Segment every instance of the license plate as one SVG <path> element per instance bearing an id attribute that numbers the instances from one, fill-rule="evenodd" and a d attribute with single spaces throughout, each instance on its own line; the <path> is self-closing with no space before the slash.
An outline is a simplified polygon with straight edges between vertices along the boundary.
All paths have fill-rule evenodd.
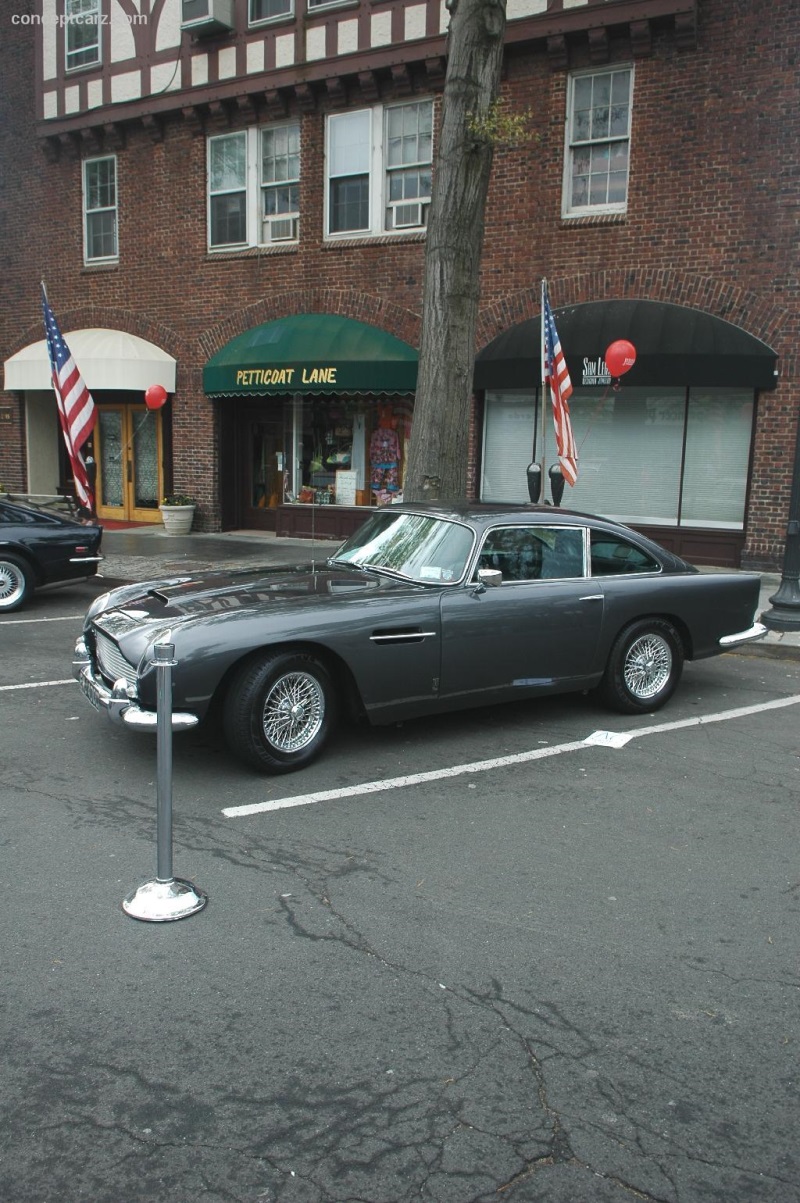
<path id="1" fill-rule="evenodd" d="M 96 710 L 101 710 L 101 704 L 99 691 L 93 682 L 82 673 L 79 679 L 80 687 L 84 695 Z"/>

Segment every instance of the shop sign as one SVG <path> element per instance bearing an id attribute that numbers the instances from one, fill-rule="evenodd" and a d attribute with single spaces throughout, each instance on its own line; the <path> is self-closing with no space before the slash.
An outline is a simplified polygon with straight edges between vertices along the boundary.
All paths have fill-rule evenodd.
<path id="1" fill-rule="evenodd" d="M 236 386 L 244 388 L 301 385 L 337 385 L 337 367 L 332 366 L 320 367 L 300 366 L 302 367 L 240 369 L 236 370 Z"/>
<path id="2" fill-rule="evenodd" d="M 582 383 L 583 387 L 597 385 L 607 385 L 611 383 L 611 375 L 604 359 L 602 358 L 594 360 L 585 357 L 583 360 Z"/>

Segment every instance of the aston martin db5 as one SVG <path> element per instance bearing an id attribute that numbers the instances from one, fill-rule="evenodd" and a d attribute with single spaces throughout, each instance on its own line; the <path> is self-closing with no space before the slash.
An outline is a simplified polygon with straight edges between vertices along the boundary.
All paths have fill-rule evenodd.
<path id="1" fill-rule="evenodd" d="M 542 695 L 594 689 L 611 708 L 633 714 L 652 712 L 668 701 L 678 685 L 684 661 L 713 656 L 763 636 L 766 628 L 755 621 L 760 578 L 740 571 L 704 573 L 630 529 L 609 520 L 550 507 L 482 505 L 399 505 L 380 508 L 327 560 L 300 567 L 219 571 L 122 586 L 98 598 L 88 611 L 74 657 L 74 674 L 91 705 L 125 727 L 157 729 L 157 643 L 173 646 L 171 728 L 182 731 L 210 715 L 219 715 L 232 752 L 256 769 L 277 774 L 305 766 L 321 751 L 339 718 L 346 714 L 377 724 Z"/>

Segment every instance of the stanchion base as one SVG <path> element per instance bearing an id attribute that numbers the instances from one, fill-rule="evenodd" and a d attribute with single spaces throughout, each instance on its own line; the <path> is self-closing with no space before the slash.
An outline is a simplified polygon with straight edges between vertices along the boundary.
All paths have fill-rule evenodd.
<path id="1" fill-rule="evenodd" d="M 142 885 L 122 902 L 122 908 L 130 917 L 147 922 L 165 922 L 182 919 L 196 913 L 206 905 L 208 897 L 203 891 L 199 890 L 189 881 L 174 878 L 168 881 L 153 880 Z"/>

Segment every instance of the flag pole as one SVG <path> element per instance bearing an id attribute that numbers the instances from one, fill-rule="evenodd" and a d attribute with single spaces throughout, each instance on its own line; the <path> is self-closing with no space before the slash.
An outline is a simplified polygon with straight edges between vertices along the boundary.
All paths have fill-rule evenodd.
<path id="1" fill-rule="evenodd" d="M 546 467 L 546 422 L 547 400 L 546 391 L 547 375 L 545 329 L 545 304 L 547 293 L 547 279 L 542 277 L 541 286 L 540 309 L 540 350 L 541 372 L 540 413 L 541 444 L 540 451 L 542 503 L 545 499 L 545 487 L 547 478 Z"/>

